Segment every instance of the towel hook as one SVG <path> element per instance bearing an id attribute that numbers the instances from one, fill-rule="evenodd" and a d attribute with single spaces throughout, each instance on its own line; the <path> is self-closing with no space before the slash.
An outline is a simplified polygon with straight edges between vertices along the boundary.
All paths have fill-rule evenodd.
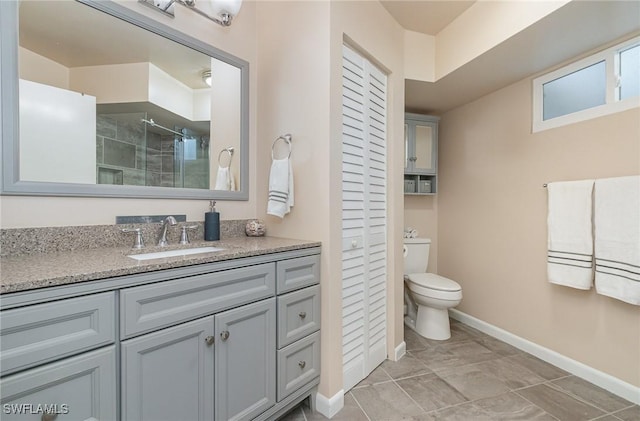
<path id="1" fill-rule="evenodd" d="M 218 158 L 218 162 L 221 167 L 222 167 L 221 161 L 221 157 L 224 152 L 227 152 L 229 155 L 229 162 L 227 167 L 230 167 L 232 158 L 234 153 L 234 147 L 229 147 L 222 149 L 219 153 Z"/>
<path id="2" fill-rule="evenodd" d="M 275 148 L 276 145 L 279 140 L 283 140 L 288 146 L 288 154 L 287 159 L 291 157 L 292 149 L 292 138 L 291 134 L 287 134 L 279 136 L 275 139 L 272 145 L 272 147 L 271 156 L 273 161 L 275 158 L 274 154 Z"/>

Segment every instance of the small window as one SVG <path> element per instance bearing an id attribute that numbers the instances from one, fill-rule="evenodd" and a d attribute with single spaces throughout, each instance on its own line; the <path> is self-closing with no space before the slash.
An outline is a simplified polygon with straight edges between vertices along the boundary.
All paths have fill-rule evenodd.
<path id="1" fill-rule="evenodd" d="M 636 38 L 625 43 L 621 44 L 539 77 L 533 81 L 533 131 L 535 132 L 581 121 L 639 106 L 640 102 L 640 38 Z"/>
<path id="2" fill-rule="evenodd" d="M 619 52 L 619 60 L 620 65 L 619 74 L 620 82 L 619 91 L 619 96 L 620 100 L 640 96 L 640 45 L 636 45 Z"/>

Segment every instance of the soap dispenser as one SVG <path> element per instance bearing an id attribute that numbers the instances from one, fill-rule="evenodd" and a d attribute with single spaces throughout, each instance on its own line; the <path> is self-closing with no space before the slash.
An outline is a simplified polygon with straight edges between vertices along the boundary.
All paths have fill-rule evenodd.
<path id="1" fill-rule="evenodd" d="M 212 200 L 210 202 L 210 211 L 205 213 L 204 234 L 204 241 L 218 241 L 220 238 L 220 216 L 219 212 L 216 212 L 215 207 L 216 202 Z"/>

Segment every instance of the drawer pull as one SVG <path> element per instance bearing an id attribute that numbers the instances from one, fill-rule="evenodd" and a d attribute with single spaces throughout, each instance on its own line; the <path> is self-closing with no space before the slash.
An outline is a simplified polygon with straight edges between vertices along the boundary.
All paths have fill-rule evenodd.
<path id="1" fill-rule="evenodd" d="M 306 362 L 304 361 L 299 361 L 298 364 L 301 369 L 304 369 L 306 365 Z"/>
<path id="2" fill-rule="evenodd" d="M 212 336 L 207 336 L 205 339 L 206 344 L 209 346 L 213 345 L 215 341 L 214 337 Z"/>
<path id="3" fill-rule="evenodd" d="M 57 419 L 58 414 L 52 413 L 44 413 L 41 418 L 41 421 L 53 421 Z"/>
<path id="4" fill-rule="evenodd" d="M 306 312 L 303 311 L 299 313 L 299 317 L 302 319 L 304 319 L 306 316 Z"/>
<path id="5" fill-rule="evenodd" d="M 230 334 L 228 331 L 222 331 L 220 335 L 223 341 L 225 341 L 229 338 Z"/>

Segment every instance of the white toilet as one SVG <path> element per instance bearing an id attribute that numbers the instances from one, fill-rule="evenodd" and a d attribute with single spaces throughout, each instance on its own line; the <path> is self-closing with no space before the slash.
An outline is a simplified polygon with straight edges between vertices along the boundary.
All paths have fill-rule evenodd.
<path id="1" fill-rule="evenodd" d="M 405 323 L 423 337 L 430 339 L 441 340 L 449 339 L 451 335 L 449 322 L 448 309 L 457 306 L 463 297 L 461 287 L 457 282 L 432 273 L 426 273 L 428 262 L 431 240 L 427 238 L 404 238 L 404 260 L 405 302 L 406 308 Z"/>

